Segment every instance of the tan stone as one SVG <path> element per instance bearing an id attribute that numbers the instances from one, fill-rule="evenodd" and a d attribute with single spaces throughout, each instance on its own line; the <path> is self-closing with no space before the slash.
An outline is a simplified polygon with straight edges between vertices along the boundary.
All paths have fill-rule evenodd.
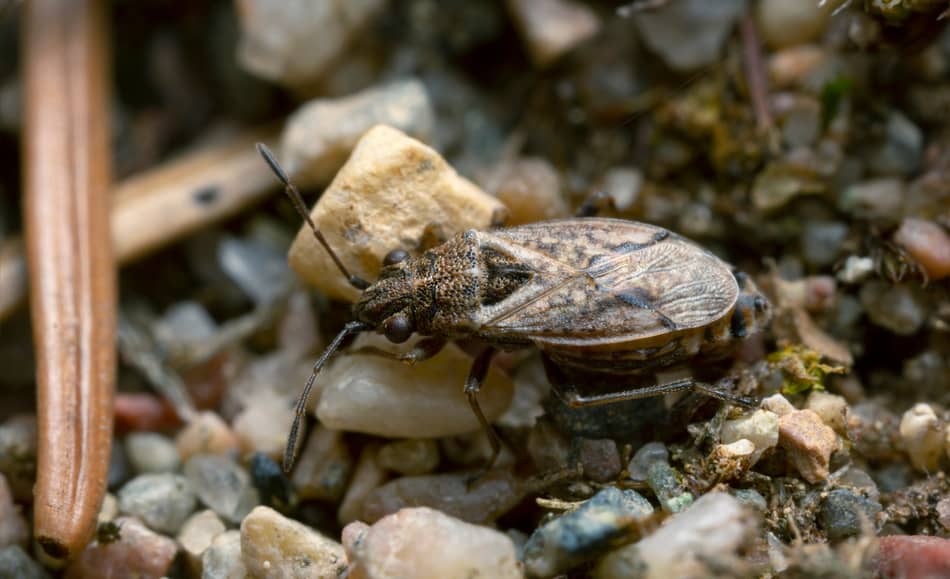
<path id="1" fill-rule="evenodd" d="M 818 414 L 811 410 L 801 410 L 788 413 L 779 417 L 779 446 L 786 450 L 789 458 L 804 479 L 813 484 L 825 480 L 829 474 L 830 455 L 838 448 L 838 438 L 832 428 L 823 423 Z"/>
<path id="2" fill-rule="evenodd" d="M 241 523 L 241 552 L 244 564 L 251 576 L 261 579 L 300 579 L 316 577 L 337 577 L 348 565 L 342 545 L 324 536 L 307 526 L 286 517 L 268 507 L 258 506 Z"/>

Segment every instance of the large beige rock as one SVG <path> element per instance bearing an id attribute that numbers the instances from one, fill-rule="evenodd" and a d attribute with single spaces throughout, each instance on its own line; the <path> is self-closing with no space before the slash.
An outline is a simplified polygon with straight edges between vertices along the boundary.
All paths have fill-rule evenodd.
<path id="1" fill-rule="evenodd" d="M 346 568 L 347 562 L 342 545 L 324 536 L 307 526 L 286 517 L 268 507 L 258 506 L 241 523 L 241 552 L 244 564 L 251 576 L 262 579 L 331 578 L 336 577 Z"/>
<path id="2" fill-rule="evenodd" d="M 436 151 L 390 127 L 381 125 L 373 128 L 364 135 L 311 212 L 312 219 L 348 269 L 370 282 L 378 276 L 384 256 L 394 249 L 401 248 L 413 255 L 419 254 L 422 241 L 436 233 L 446 237 L 471 228 L 483 229 L 502 222 L 507 212 L 501 203 L 455 172 Z M 305 225 L 299 232 L 289 253 L 290 265 L 304 280 L 333 298 L 355 301 L 359 294 L 338 271 L 329 255 L 319 245 Z"/>
<path id="3" fill-rule="evenodd" d="M 318 377 L 316 386 L 321 392 L 316 414 L 322 424 L 331 429 L 362 432 L 392 438 L 430 438 L 456 435 L 480 430 L 480 425 L 470 408 L 462 389 L 472 363 L 471 358 L 450 342 L 436 357 L 411 366 L 378 356 L 361 354 L 340 356 Z M 477 398 L 488 421 L 496 419 L 509 407 L 513 394 L 513 382 L 500 371 L 492 367 Z"/>
<path id="4" fill-rule="evenodd" d="M 381 520 L 371 527 L 361 523 L 353 523 L 344 530 L 344 541 L 353 560 L 348 575 L 353 579 L 375 579 L 411 577 L 418 579 L 463 579 L 479 577 L 501 579 L 514 579 L 522 577 L 521 567 L 515 553 L 514 545 L 508 536 L 498 531 L 464 522 L 432 509 L 423 507 L 404 509 Z"/>

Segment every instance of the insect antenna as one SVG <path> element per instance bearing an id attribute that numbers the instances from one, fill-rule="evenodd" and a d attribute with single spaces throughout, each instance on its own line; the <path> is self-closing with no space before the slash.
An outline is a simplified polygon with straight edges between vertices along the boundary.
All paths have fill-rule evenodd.
<path id="1" fill-rule="evenodd" d="M 306 207 L 298 190 L 291 182 L 288 176 L 267 146 L 262 143 L 256 143 L 257 150 L 273 172 L 284 186 L 285 191 L 297 211 L 306 222 L 312 231 L 315 237 L 328 253 L 337 267 L 353 287 L 360 290 L 366 289 L 370 284 L 360 277 L 350 273 L 328 243 L 313 221 Z"/>
<path id="2" fill-rule="evenodd" d="M 297 401 L 295 408 L 294 419 L 292 424 L 284 454 L 282 467 L 285 473 L 289 474 L 293 468 L 298 452 L 298 440 L 301 424 L 306 412 L 307 403 L 315 380 L 325 364 L 348 336 L 368 330 L 372 327 L 364 322 L 353 321 L 348 323 L 336 336 L 314 365 L 310 376 L 303 391 Z"/>

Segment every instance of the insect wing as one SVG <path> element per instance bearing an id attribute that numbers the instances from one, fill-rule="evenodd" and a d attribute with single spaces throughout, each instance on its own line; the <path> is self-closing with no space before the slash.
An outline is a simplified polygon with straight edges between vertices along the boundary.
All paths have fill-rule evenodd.
<path id="1" fill-rule="evenodd" d="M 628 221 L 608 219 L 574 219 L 528 225 L 486 234 L 483 244 L 510 255 L 533 268 L 533 278 L 504 300 L 481 312 L 482 331 L 494 335 L 527 338 L 542 344 L 607 343 L 649 338 L 660 334 L 700 327 L 722 318 L 733 308 L 738 295 L 738 287 L 729 267 L 715 256 L 690 241 L 654 226 Z"/>

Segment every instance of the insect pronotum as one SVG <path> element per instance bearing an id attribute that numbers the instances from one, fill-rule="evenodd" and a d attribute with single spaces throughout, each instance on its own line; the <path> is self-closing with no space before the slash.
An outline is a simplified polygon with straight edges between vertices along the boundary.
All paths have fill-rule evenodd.
<path id="1" fill-rule="evenodd" d="M 295 207 L 348 282 L 363 293 L 353 307 L 354 320 L 343 327 L 317 361 L 298 402 L 282 465 L 289 472 L 295 460 L 300 427 L 315 379 L 328 360 L 349 336 L 373 329 L 393 343 L 403 343 L 415 333 L 425 336 L 407 352 L 395 354 L 371 349 L 372 353 L 412 363 L 432 357 L 450 340 L 469 337 L 489 344 L 475 359 L 463 389 L 470 406 L 492 444 L 491 466 L 502 446 L 476 398 L 496 350 L 536 345 L 548 361 L 570 372 L 622 377 L 651 372 L 701 356 L 720 354 L 770 321 L 770 305 L 748 278 L 695 243 L 659 227 L 632 221 L 587 217 L 549 221 L 490 231 L 467 230 L 414 258 L 399 249 L 387 254 L 378 279 L 373 284 L 349 272 L 311 219 L 298 191 L 264 144 L 257 149 L 284 186 Z M 551 387 L 571 407 L 582 407 L 662 395 L 691 388 L 726 401 L 748 405 L 751 401 L 691 378 L 672 382 L 587 395 Z"/>

